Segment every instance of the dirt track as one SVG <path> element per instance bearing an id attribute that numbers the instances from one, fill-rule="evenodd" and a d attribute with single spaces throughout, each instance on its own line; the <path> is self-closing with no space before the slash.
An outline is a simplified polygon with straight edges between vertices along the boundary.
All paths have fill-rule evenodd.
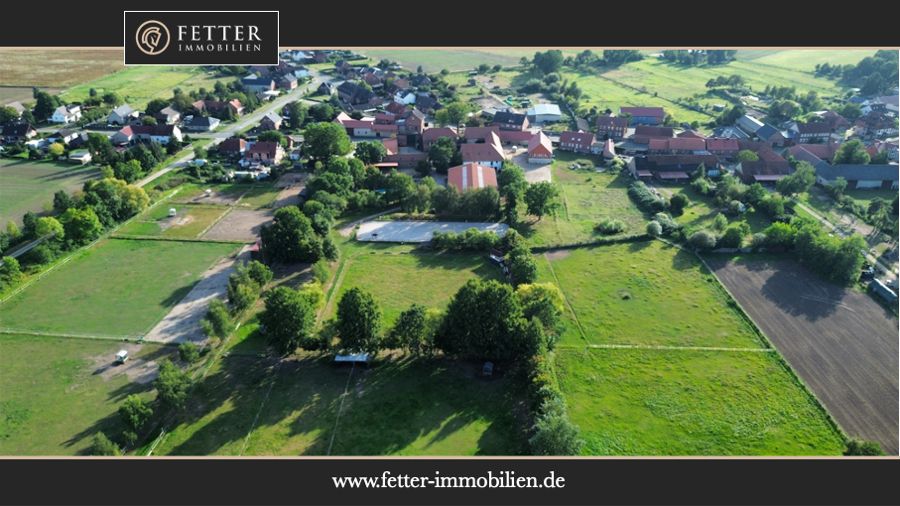
<path id="1" fill-rule="evenodd" d="M 827 283 L 792 260 L 759 260 L 732 262 L 723 257 L 711 257 L 706 260 L 720 279 L 849 435 L 878 441 L 889 454 L 898 455 L 898 320 L 865 294 Z"/>

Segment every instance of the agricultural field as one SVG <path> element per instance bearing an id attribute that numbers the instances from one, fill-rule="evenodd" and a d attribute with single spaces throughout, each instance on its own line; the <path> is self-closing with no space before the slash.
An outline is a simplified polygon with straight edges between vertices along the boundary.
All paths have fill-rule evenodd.
<path id="1" fill-rule="evenodd" d="M 63 334 L 87 334 L 105 336 L 134 336 L 146 332 L 188 293 L 203 272 L 218 259 L 235 251 L 237 246 L 230 244 L 145 240 L 108 239 L 89 249 L 76 253 L 69 262 L 61 265 L 0 305 L 3 314 L 2 327 L 18 331 Z"/>
<path id="2" fill-rule="evenodd" d="M 151 344 L 123 344 L 117 341 L 5 334 L 0 334 L 0 455 L 71 455 L 84 453 L 96 431 L 118 432 L 121 428 L 117 410 L 120 402 L 128 395 L 136 394 L 152 398 L 150 382 L 155 362 L 174 350 Z M 129 349 L 131 359 L 125 365 L 111 366 L 113 355 L 124 346 Z"/>
<path id="3" fill-rule="evenodd" d="M 176 204 L 170 205 L 164 203 L 150 209 L 117 231 L 117 236 L 140 236 L 187 239 L 197 239 L 212 226 L 228 211 L 227 207 L 220 206 Z M 175 216 L 169 216 L 170 209 L 175 209 Z"/>
<path id="4" fill-rule="evenodd" d="M 129 104 L 137 109 L 142 109 L 151 99 L 172 97 L 173 89 L 179 88 L 186 92 L 204 87 L 211 90 L 216 81 L 228 82 L 234 79 L 233 77 L 218 77 L 198 67 L 137 66 L 125 69 L 69 88 L 61 96 L 62 100 L 71 101 L 82 100 L 88 96 L 89 90 L 93 88 L 100 94 L 108 92 L 116 92 Z"/>
<path id="5" fill-rule="evenodd" d="M 659 241 L 641 241 L 613 245 L 548 252 L 538 259 L 540 281 L 555 282 L 561 288 L 571 310 L 567 316 L 567 327 L 561 343 L 572 346 L 603 345 L 675 346 L 743 348 L 759 349 L 765 346 L 754 327 L 730 304 L 730 298 L 692 253 Z"/>
<path id="6" fill-rule="evenodd" d="M 522 442 L 513 417 L 515 401 L 511 395 L 512 381 L 503 377 L 487 382 L 476 379 L 477 365 L 413 360 L 386 360 L 366 369 L 334 366 L 328 357 L 307 354 L 277 363 L 272 359 L 239 353 L 243 344 L 232 349 L 201 381 L 184 421 L 170 431 L 156 449 L 157 455 L 489 455 L 519 453 Z M 260 339 L 252 334 L 247 340 Z"/>
<path id="7" fill-rule="evenodd" d="M 556 368 L 572 421 L 581 428 L 585 455 L 840 455 L 843 449 L 843 438 L 813 399 L 782 364 L 775 353 L 681 350 L 621 349 L 562 349 L 557 352 Z"/>
<path id="8" fill-rule="evenodd" d="M 633 203 L 626 193 L 630 182 L 624 174 L 615 175 L 607 173 L 600 173 L 593 170 L 596 158 L 573 155 L 569 153 L 557 152 L 552 167 L 552 179 L 560 189 L 562 208 L 553 216 L 546 216 L 541 220 L 517 228 L 532 246 L 548 246 L 569 244 L 588 241 L 603 237 L 593 229 L 604 218 L 613 218 L 623 221 L 627 227 L 623 234 L 643 233 L 645 229 L 646 217 Z M 575 162 L 586 168 L 575 169 L 569 168 Z"/>
<path id="9" fill-rule="evenodd" d="M 38 162 L 21 159 L 0 159 L 0 223 L 11 221 L 21 224 L 22 216 L 29 211 L 40 213 L 52 207 L 53 194 L 59 190 L 71 192 L 82 187 L 85 182 L 99 176 L 99 171 L 96 167 L 50 162 Z"/>
<path id="10" fill-rule="evenodd" d="M 874 54 L 873 50 L 810 49 L 809 49 L 795 50 L 739 50 L 735 58 L 740 61 L 745 61 L 777 67 L 807 71 L 814 71 L 816 65 L 827 63 L 834 65 L 854 64 L 866 57 Z"/>
<path id="11" fill-rule="evenodd" d="M 38 86 L 48 91 L 47 88 L 65 88 L 96 79 L 108 74 L 124 69 L 122 49 L 32 48 L 0 48 L 0 86 L 16 86 L 28 89 L 28 100 L 31 96 L 31 87 Z M 0 98 L 0 103 L 6 102 Z"/>
<path id="12" fill-rule="evenodd" d="M 898 454 L 898 363 L 897 318 L 867 295 L 858 291 L 830 284 L 791 259 L 751 256 L 734 259 L 711 256 L 708 261 L 717 275 L 811 389 L 850 435 L 878 441 L 888 454 Z"/>
<path id="13" fill-rule="evenodd" d="M 443 308 L 462 285 L 474 278 L 489 279 L 499 276 L 499 269 L 488 261 L 485 253 L 465 253 L 435 252 L 420 250 L 413 246 L 380 244 L 358 244 L 350 243 L 344 248 L 345 262 L 336 280 L 334 292 L 326 307 L 325 316 L 330 317 L 335 314 L 341 295 L 352 287 L 360 287 L 370 291 L 378 302 L 383 313 L 383 324 L 392 325 L 397 317 L 413 303 L 418 303 L 431 308 Z"/>
<path id="14" fill-rule="evenodd" d="M 481 64 L 509 66 L 518 66 L 520 59 L 524 56 L 530 59 L 536 51 L 545 51 L 541 48 L 460 48 L 456 49 L 368 49 L 363 52 L 375 61 L 385 58 L 394 61 L 407 68 L 414 71 L 418 66 L 422 66 L 425 72 L 437 72 L 443 69 L 451 71 L 471 70 Z M 575 51 L 563 51 L 566 55 L 578 53 Z"/>

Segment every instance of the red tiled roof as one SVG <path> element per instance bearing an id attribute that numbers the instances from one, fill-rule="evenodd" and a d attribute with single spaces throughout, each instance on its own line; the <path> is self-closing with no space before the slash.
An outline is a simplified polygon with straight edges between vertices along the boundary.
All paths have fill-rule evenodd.
<path id="1" fill-rule="evenodd" d="M 462 144 L 460 151 L 464 162 L 495 161 L 503 161 L 505 158 L 502 152 L 495 144 L 489 143 L 476 143 L 472 144 Z"/>
<path id="2" fill-rule="evenodd" d="M 463 133 L 463 138 L 467 140 L 489 139 L 491 133 L 499 132 L 499 127 L 495 126 L 488 127 L 466 127 Z"/>
<path id="3" fill-rule="evenodd" d="M 609 116 L 597 116 L 597 127 L 607 127 L 626 128 L 628 124 L 628 118 L 623 117 Z"/>
<path id="4" fill-rule="evenodd" d="M 553 151 L 551 141 L 542 131 L 539 131 L 530 138 L 528 145 L 528 151 L 529 155 L 536 154 L 546 156 L 552 156 Z"/>
<path id="5" fill-rule="evenodd" d="M 831 127 L 828 123 L 824 122 L 801 123 L 797 125 L 798 131 L 801 135 L 804 134 L 826 134 L 831 132 Z"/>
<path id="6" fill-rule="evenodd" d="M 573 144 L 588 150 L 594 141 L 594 134 L 581 131 L 576 132 L 570 131 L 566 131 L 560 134 L 560 144 Z"/>
<path id="7" fill-rule="evenodd" d="M 425 129 L 422 134 L 423 141 L 427 143 L 433 142 L 440 138 L 445 137 L 449 137 L 455 139 L 458 137 L 456 131 L 448 127 L 441 127 L 439 128 L 433 128 Z"/>
<path id="8" fill-rule="evenodd" d="M 532 133 L 528 131 L 501 130 L 496 133 L 502 142 L 509 143 L 521 143 L 525 142 L 530 141 L 533 135 Z"/>
<path id="9" fill-rule="evenodd" d="M 709 151 L 739 151 L 739 145 L 736 139 L 728 138 L 706 138 L 706 149 Z"/>
<path id="10" fill-rule="evenodd" d="M 398 140 L 399 139 L 393 138 L 390 139 L 383 139 L 382 142 L 386 150 L 386 155 L 393 155 L 399 153 Z"/>
<path id="11" fill-rule="evenodd" d="M 483 166 L 476 163 L 464 163 L 463 165 L 452 167 L 448 169 L 448 184 L 456 188 L 461 192 L 473 189 L 492 187 L 498 187 L 495 169 Z"/>
<path id="12" fill-rule="evenodd" d="M 701 151 L 706 149 L 706 143 L 704 139 L 687 137 L 677 138 L 649 138 L 649 150 L 672 150 Z"/>
<path id="13" fill-rule="evenodd" d="M 246 146 L 246 141 L 243 139 L 235 137 L 231 137 L 222 142 L 218 150 L 222 152 L 235 153 L 242 152 Z"/>
<path id="14" fill-rule="evenodd" d="M 253 144 L 248 151 L 249 154 L 267 154 L 271 157 L 274 157 L 280 145 L 279 143 L 272 141 L 261 141 Z"/>
<path id="15" fill-rule="evenodd" d="M 693 130 L 686 130 L 676 135 L 678 136 L 676 137 L 683 138 L 693 138 L 706 139 L 706 137 L 699 133 Z"/>

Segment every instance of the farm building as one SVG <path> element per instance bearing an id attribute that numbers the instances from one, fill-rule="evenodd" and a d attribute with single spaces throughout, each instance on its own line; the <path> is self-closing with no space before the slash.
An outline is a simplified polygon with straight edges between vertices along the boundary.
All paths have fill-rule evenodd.
<path id="1" fill-rule="evenodd" d="M 848 189 L 898 189 L 898 181 L 900 174 L 897 164 L 884 164 L 880 165 L 870 164 L 865 165 L 845 164 L 830 165 L 824 162 L 815 166 L 817 181 L 821 184 L 830 184 L 840 177 L 846 180 Z"/>
<path id="2" fill-rule="evenodd" d="M 180 112 L 171 107 L 165 107 L 158 112 L 155 116 L 158 122 L 168 125 L 176 124 L 180 120 L 181 116 Z"/>
<path id="3" fill-rule="evenodd" d="M 210 116 L 193 115 L 186 118 L 182 126 L 186 131 L 201 132 L 209 132 L 214 130 L 220 125 L 220 120 Z"/>
<path id="4" fill-rule="evenodd" d="M 493 142 L 463 144 L 460 148 L 460 152 L 464 163 L 470 162 L 499 169 L 506 158 L 499 143 L 499 138 L 493 133 Z"/>
<path id="5" fill-rule="evenodd" d="M 496 171 L 494 168 L 481 165 L 474 163 L 464 163 L 463 165 L 452 167 L 448 170 L 448 184 L 454 187 L 461 192 L 473 189 L 478 189 L 498 186 L 497 182 Z"/>
<path id="6" fill-rule="evenodd" d="M 68 159 L 70 162 L 82 164 L 83 165 L 92 162 L 92 156 L 89 150 L 85 149 L 81 149 L 73 151 L 69 154 Z"/>
<path id="7" fill-rule="evenodd" d="M 533 135 L 529 141 L 527 150 L 528 154 L 528 163 L 541 164 L 551 163 L 553 158 L 553 149 L 550 139 L 541 131 L 539 131 Z"/>
<path id="8" fill-rule="evenodd" d="M 554 104 L 536 104 L 535 106 L 527 110 L 527 115 L 533 123 L 538 124 L 552 122 L 558 122 L 562 117 L 561 111 L 558 105 Z"/>
<path id="9" fill-rule="evenodd" d="M 458 138 L 456 131 L 448 127 L 442 127 L 438 128 L 433 128 L 425 129 L 422 134 L 422 139 L 423 149 L 427 150 L 439 139 L 445 137 L 451 138 L 455 142 Z"/>
<path id="10" fill-rule="evenodd" d="M 502 130 L 514 130 L 523 131 L 527 129 L 529 125 L 528 117 L 524 114 L 505 111 L 499 111 L 494 116 L 492 124 Z"/>
<path id="11" fill-rule="evenodd" d="M 133 119 L 139 117 L 139 112 L 135 110 L 128 104 L 123 104 L 110 112 L 107 118 L 107 124 L 125 125 Z"/>
<path id="12" fill-rule="evenodd" d="M 659 125 L 664 123 L 665 117 L 665 110 L 660 107 L 620 107 L 620 115 L 626 116 L 630 116 L 629 125 Z"/>
<path id="13" fill-rule="evenodd" d="M 745 114 L 736 121 L 736 126 L 749 136 L 755 135 L 758 130 L 765 125 L 759 120 L 751 116 Z"/>

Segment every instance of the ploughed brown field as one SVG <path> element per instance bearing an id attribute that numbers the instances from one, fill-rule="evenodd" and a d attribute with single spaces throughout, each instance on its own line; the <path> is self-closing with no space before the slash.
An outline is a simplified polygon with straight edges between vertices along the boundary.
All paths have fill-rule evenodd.
<path id="1" fill-rule="evenodd" d="M 879 442 L 888 454 L 898 455 L 898 319 L 864 293 L 835 285 L 823 280 L 792 259 L 733 259 L 711 256 L 707 260 L 714 272 L 849 435 Z"/>

